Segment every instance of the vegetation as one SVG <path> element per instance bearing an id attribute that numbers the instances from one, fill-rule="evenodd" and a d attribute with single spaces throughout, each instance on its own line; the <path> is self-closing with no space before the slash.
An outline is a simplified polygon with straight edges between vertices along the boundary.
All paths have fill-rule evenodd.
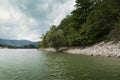
<path id="1" fill-rule="evenodd" d="M 38 48 L 38 43 L 40 42 L 34 42 L 26 40 L 14 40 L 4 39 L 0 39 L 0 47 L 7 48 Z"/>
<path id="2" fill-rule="evenodd" d="M 39 48 L 33 44 L 24 45 L 22 46 L 18 46 L 7 44 L 0 44 L 0 47 L 5 48 Z"/>
<path id="3" fill-rule="evenodd" d="M 120 40 L 120 1 L 118 0 L 76 0 L 76 6 L 75 4 L 76 9 L 71 12 L 71 15 L 66 16 L 66 18 L 64 18 L 58 26 L 53 25 L 48 32 L 44 35 L 43 34 L 42 40 L 40 43 L 40 47 L 44 47 L 42 48 L 48 47 L 52 47 L 57 48 L 65 46 L 82 46 L 91 45 L 104 40 L 116 40 Z M 119 36 L 119 39 L 118 38 Z"/>

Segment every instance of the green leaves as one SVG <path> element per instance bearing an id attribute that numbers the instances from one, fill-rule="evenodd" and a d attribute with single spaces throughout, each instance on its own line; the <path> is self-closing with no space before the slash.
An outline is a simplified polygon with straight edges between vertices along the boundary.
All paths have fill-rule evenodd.
<path id="1" fill-rule="evenodd" d="M 43 45 L 42 43 L 43 47 L 51 47 L 58 48 L 64 46 L 65 42 L 64 43 L 65 39 L 64 41 L 64 35 L 63 30 L 59 29 L 58 30 L 56 26 L 52 26 L 50 30 L 51 31 L 48 31 L 44 37 L 44 39 L 42 41 Z"/>
<path id="2" fill-rule="evenodd" d="M 74 46 L 89 45 L 105 40 L 109 38 L 116 38 L 120 35 L 120 23 L 120 1 L 118 0 L 76 0 L 76 6 L 75 4 L 76 9 L 72 11 L 71 15 L 66 16 L 66 18 L 64 18 L 58 26 L 54 26 L 54 24 L 47 33 L 43 36 L 42 45 L 46 47 L 54 47 L 56 48 L 64 46 Z M 117 37 L 113 37 L 114 34 L 114 36 L 116 35 Z"/>

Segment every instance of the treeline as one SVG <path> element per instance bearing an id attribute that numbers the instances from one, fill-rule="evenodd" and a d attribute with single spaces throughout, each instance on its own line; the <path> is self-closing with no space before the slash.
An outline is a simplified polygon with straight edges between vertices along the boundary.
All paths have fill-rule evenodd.
<path id="1" fill-rule="evenodd" d="M 76 4 L 75 7 L 76 9 L 71 12 L 71 14 L 65 17 L 58 26 L 53 25 L 47 33 L 42 36 L 42 40 L 40 43 L 40 47 L 46 48 L 47 47 L 52 47 L 57 48 L 65 46 L 82 46 L 91 45 L 104 40 L 120 40 L 120 0 L 76 0 Z"/>
<path id="2" fill-rule="evenodd" d="M 10 49 L 16 48 L 20 48 L 18 49 L 23 48 L 21 49 L 25 48 L 23 49 L 28 48 L 39 48 L 33 44 L 24 45 L 22 46 L 18 46 L 7 44 L 0 44 L 0 47 L 5 48 L 12 48 Z"/>

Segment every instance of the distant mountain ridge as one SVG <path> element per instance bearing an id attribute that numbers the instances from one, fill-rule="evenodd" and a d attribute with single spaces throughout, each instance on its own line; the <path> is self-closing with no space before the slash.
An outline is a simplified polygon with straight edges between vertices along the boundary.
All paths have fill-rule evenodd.
<path id="1" fill-rule="evenodd" d="M 35 42 L 27 40 L 14 40 L 4 39 L 0 39 L 0 44 L 5 44 L 15 46 L 22 46 L 32 44 L 38 47 L 38 43 L 40 42 Z"/>

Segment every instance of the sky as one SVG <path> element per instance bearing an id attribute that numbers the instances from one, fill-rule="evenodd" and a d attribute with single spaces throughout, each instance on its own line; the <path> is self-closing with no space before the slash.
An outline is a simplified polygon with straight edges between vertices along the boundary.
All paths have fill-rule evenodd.
<path id="1" fill-rule="evenodd" d="M 25 40 L 38 41 L 40 40 L 40 36 L 45 33 L 49 30 L 50 26 L 54 25 L 58 25 L 63 18 L 67 15 L 69 15 L 74 8 L 75 2 L 75 0 L 0 0 L 0 39 L 10 39 Z"/>

